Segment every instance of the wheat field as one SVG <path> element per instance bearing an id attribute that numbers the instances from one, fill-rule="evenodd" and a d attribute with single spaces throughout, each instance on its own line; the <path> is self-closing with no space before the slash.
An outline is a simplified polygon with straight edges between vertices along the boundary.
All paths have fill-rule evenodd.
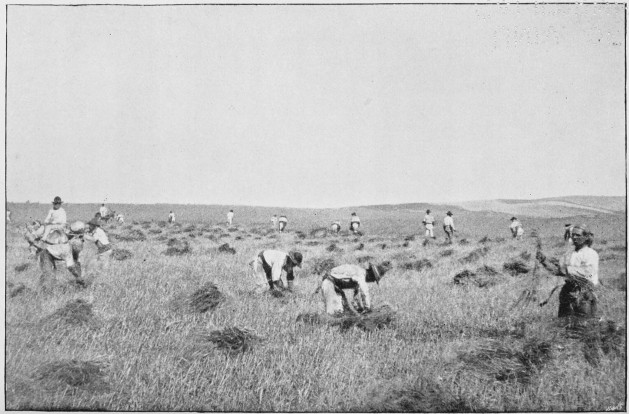
<path id="1" fill-rule="evenodd" d="M 351 209 L 324 210 L 253 208 L 237 208 L 233 227 L 227 227 L 224 218 L 228 208 L 220 206 L 110 206 L 124 212 L 128 223 L 104 225 L 116 250 L 107 271 L 96 271 L 94 246 L 87 242 L 81 256 L 89 286 L 82 290 L 69 283 L 71 276 L 62 266 L 56 271 L 57 284 L 49 291 L 38 287 L 39 270 L 19 231 L 28 220 L 44 217 L 48 206 L 30 203 L 9 205 L 14 221 L 7 226 L 5 283 L 6 300 L 5 409 L 18 410 L 369 412 L 578 411 L 626 410 L 626 223 L 624 214 L 551 219 L 519 217 L 527 230 L 523 241 L 510 239 L 508 214 L 464 211 L 451 206 L 433 209 L 440 221 L 446 208 L 453 210 L 458 232 L 453 244 L 445 243 L 443 231 L 436 230 L 437 239 L 426 241 L 421 224 L 422 211 L 395 207 L 356 210 L 363 221 L 363 236 L 319 232 L 336 218 L 348 220 Z M 564 222 L 585 222 L 594 230 L 603 286 L 598 291 L 600 320 L 585 323 L 557 319 L 558 294 L 544 307 L 538 305 L 561 280 L 535 267 L 536 232 L 547 256 L 558 256 L 567 249 L 562 237 Z M 394 268 L 371 290 L 374 306 L 389 306 L 394 316 L 378 328 L 345 327 L 298 316 L 324 313 L 322 299 L 315 291 L 325 268 L 335 264 L 377 262 L 390 260 Z M 270 295 L 266 283 L 253 276 L 248 264 L 261 249 L 298 249 L 304 254 L 303 268 L 296 270 L 296 291 L 279 296 Z M 90 219 L 96 210 L 93 205 L 67 205 L 68 219 Z M 273 213 L 289 215 L 288 233 L 278 234 L 271 229 L 270 218 Z M 170 209 L 179 215 L 175 226 L 164 222 Z M 521 301 L 523 291 L 532 295 Z"/>

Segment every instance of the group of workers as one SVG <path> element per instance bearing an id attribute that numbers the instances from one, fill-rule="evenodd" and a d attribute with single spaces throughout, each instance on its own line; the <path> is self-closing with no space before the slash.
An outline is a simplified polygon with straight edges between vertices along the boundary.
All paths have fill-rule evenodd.
<path id="1" fill-rule="evenodd" d="M 101 225 L 100 218 L 109 215 L 104 203 L 94 218 L 85 224 L 79 220 L 68 225 L 67 215 L 62 206 L 63 202 L 58 195 L 52 202 L 52 206 L 43 222 L 35 221 L 27 226 L 26 240 L 37 250 L 43 279 L 55 269 L 55 261 L 64 261 L 68 270 L 74 277 L 78 285 L 85 286 L 79 256 L 85 240 L 94 242 L 97 248 L 96 261 L 101 269 L 105 269 L 112 252 L 108 237 Z M 535 257 L 545 269 L 566 280 L 559 294 L 559 317 L 574 316 L 594 316 L 597 310 L 596 287 L 600 284 L 598 274 L 599 256 L 592 248 L 593 234 L 585 225 L 566 224 L 564 238 L 571 248 L 558 261 L 548 260 L 540 250 Z M 358 265 L 346 264 L 335 267 L 325 274 L 319 286 L 327 314 L 335 314 L 348 310 L 353 313 L 368 312 L 371 308 L 371 300 L 368 283 L 378 283 L 392 265 L 389 261 L 376 265 L 369 263 L 366 268 Z M 284 289 L 294 290 L 294 267 L 302 267 L 303 255 L 298 251 L 264 250 L 257 254 L 252 264 L 255 275 L 266 279 L 271 290 Z M 448 211 L 442 224 L 449 241 L 455 232 L 452 212 Z M 426 229 L 426 237 L 434 237 L 433 231 L 435 220 L 428 209 L 422 222 Z M 516 217 L 512 217 L 510 229 L 514 239 L 521 239 L 524 232 L 521 224 Z M 287 217 L 273 215 L 272 222 L 279 232 L 283 232 L 287 223 Z M 355 233 L 359 233 L 360 221 L 356 213 L 351 213 L 350 230 Z M 338 233 L 342 228 L 339 220 L 332 223 L 332 231 Z M 229 226 L 233 223 L 234 212 L 230 210 L 227 216 Z M 168 221 L 174 223 L 175 217 L 171 210 Z M 287 287 L 282 283 L 281 275 L 286 274 Z"/>

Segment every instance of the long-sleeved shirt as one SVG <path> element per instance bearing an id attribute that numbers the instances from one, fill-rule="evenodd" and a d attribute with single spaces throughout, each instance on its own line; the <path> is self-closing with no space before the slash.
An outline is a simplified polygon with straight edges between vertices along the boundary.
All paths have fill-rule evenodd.
<path id="1" fill-rule="evenodd" d="M 100 227 L 96 227 L 94 231 L 90 235 L 89 233 L 85 234 L 85 239 L 96 243 L 99 253 L 104 253 L 110 249 L 108 237 L 104 230 L 103 231 Z"/>
<path id="2" fill-rule="evenodd" d="M 101 217 L 106 217 L 108 214 L 108 208 L 104 206 L 101 206 L 99 209 L 99 211 L 101 215 Z"/>
<path id="3" fill-rule="evenodd" d="M 453 218 L 450 216 L 446 216 L 444 219 L 444 226 L 452 226 L 450 227 L 454 228 Z"/>
<path id="4" fill-rule="evenodd" d="M 357 216 L 352 216 L 350 222 L 353 223 L 360 223 L 360 218 Z"/>
<path id="5" fill-rule="evenodd" d="M 569 275 L 580 276 L 588 279 L 595 286 L 599 284 L 599 257 L 597 252 L 588 246 L 584 246 L 580 250 L 568 252 L 562 259 L 561 264 Z"/>
<path id="6" fill-rule="evenodd" d="M 44 224 L 66 224 L 67 222 L 67 218 L 65 210 L 61 207 L 58 209 L 53 209 L 49 210 L 48 214 L 44 220 Z"/>
<path id="7" fill-rule="evenodd" d="M 287 253 L 281 251 L 275 250 L 264 250 L 261 254 L 268 265 L 271 269 L 271 275 L 272 281 L 279 281 L 281 277 L 282 270 L 286 270 L 288 278 L 289 275 L 292 280 L 292 265 L 287 266 L 287 263 L 292 263 L 289 258 Z"/>
<path id="8" fill-rule="evenodd" d="M 426 214 L 424 217 L 423 221 L 426 226 L 433 226 L 433 224 L 435 220 L 433 216 L 429 214 Z"/>
<path id="9" fill-rule="evenodd" d="M 360 266 L 351 264 L 345 264 L 331 269 L 330 276 L 335 279 L 350 279 L 357 284 L 365 299 L 365 306 L 370 309 L 371 306 L 370 296 L 368 284 L 366 280 L 366 270 Z"/>

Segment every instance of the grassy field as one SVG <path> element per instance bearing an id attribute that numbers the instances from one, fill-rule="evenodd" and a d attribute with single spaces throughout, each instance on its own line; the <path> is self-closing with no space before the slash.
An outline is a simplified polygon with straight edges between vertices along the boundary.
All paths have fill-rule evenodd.
<path id="1" fill-rule="evenodd" d="M 230 206 L 109 206 L 126 214 L 127 224 L 105 226 L 117 251 L 131 255 L 124 260 L 113 259 L 107 272 L 94 272 L 95 247 L 88 242 L 81 256 L 90 286 L 81 290 L 68 283 L 72 276 L 62 268 L 57 271 L 58 285 L 48 292 L 38 287 L 39 271 L 18 229 L 28 220 L 45 217 L 48 204 L 9 204 L 14 222 L 7 227 L 6 266 L 6 410 L 240 411 L 598 411 L 626 409 L 626 225 L 624 213 L 552 219 L 520 217 L 528 233 L 522 241 L 511 240 L 508 229 L 510 214 L 465 211 L 452 206 L 432 207 L 440 221 L 446 208 L 453 210 L 458 233 L 454 244 L 446 244 L 441 229 L 436 229 L 437 240 L 425 241 L 420 223 L 424 205 L 328 210 L 237 208 L 234 226 L 228 229 L 223 219 Z M 537 305 L 561 279 L 535 269 L 536 240 L 530 233 L 537 230 L 547 256 L 558 256 L 566 250 L 562 237 L 564 223 L 586 222 L 594 230 L 603 286 L 598 292 L 601 321 L 569 326 L 556 317 L 558 302 L 556 293 L 545 308 Z M 321 320 L 310 323 L 298 316 L 324 313 L 320 295 L 313 295 L 321 277 L 315 272 L 325 264 L 378 262 L 389 259 L 395 267 L 371 290 L 375 307 L 387 304 L 396 312 L 388 325 L 372 330 L 334 325 Z M 297 269 L 296 290 L 279 298 L 269 294 L 265 283 L 253 277 L 247 264 L 264 248 L 299 249 L 304 255 L 303 269 Z M 364 236 L 324 235 L 312 231 L 341 218 L 346 229 L 350 212 L 356 211 L 363 221 Z M 98 205 L 67 205 L 68 219 L 89 219 L 97 211 Z M 289 232 L 280 235 L 270 229 L 270 215 L 287 213 Z M 171 209 L 177 213 L 179 222 L 174 227 L 163 222 Z M 525 290 L 533 293 L 534 300 L 517 302 Z M 229 349 L 222 347 L 231 336 L 237 339 Z M 220 248 L 227 242 L 235 252 Z"/>

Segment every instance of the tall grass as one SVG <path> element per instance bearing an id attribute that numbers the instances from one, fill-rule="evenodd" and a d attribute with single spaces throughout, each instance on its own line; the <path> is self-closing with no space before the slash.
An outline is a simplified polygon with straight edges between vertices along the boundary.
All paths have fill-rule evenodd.
<path id="1" fill-rule="evenodd" d="M 161 206 L 137 210 L 138 224 L 130 228 L 106 227 L 110 234 L 142 230 L 146 241 L 117 239 L 115 247 L 133 253 L 125 260 L 112 260 L 107 271 L 96 276 L 87 290 L 62 288 L 44 293 L 37 286 L 39 274 L 35 263 L 17 272 L 16 267 L 29 261 L 27 247 L 13 226 L 7 232 L 6 282 L 28 288 L 6 298 L 6 408 L 16 410 L 241 411 L 602 411 L 625 401 L 626 340 L 615 337 L 613 351 L 596 353 L 596 365 L 585 356 L 582 339 L 565 335 L 557 320 L 557 294 L 545 308 L 534 303 L 510 310 L 529 281 L 529 274 L 511 275 L 503 266 L 516 258 L 531 269 L 534 259 L 522 253 L 534 251 L 534 239 L 497 241 L 486 216 L 477 213 L 474 228 L 457 224 L 470 245 L 446 244 L 441 240 L 422 246 L 421 228 L 407 215 L 395 226 L 406 230 L 392 235 L 387 217 L 396 224 L 400 219 L 396 213 L 378 211 L 361 216 L 367 229 L 383 229 L 364 236 L 310 234 L 317 226 L 309 211 L 292 213 L 288 234 L 265 233 L 266 226 L 251 213 L 252 220 L 237 222 L 234 231 L 207 223 L 183 220 L 182 226 L 159 225 Z M 331 264 L 358 263 L 367 255 L 375 262 L 392 260 L 394 267 L 371 291 L 375 305 L 389 304 L 396 312 L 392 323 L 375 330 L 297 322 L 298 314 L 324 313 L 320 295 L 314 295 L 322 270 Z M 267 294 L 265 282 L 254 278 L 248 263 L 263 248 L 298 249 L 304 254 L 304 267 L 296 271 L 296 290 L 279 298 Z M 599 293 L 601 316 L 625 330 L 626 291 L 603 287 Z M 489 286 L 455 285 L 454 278 L 459 272 L 490 268 L 501 275 L 499 282 Z M 601 262 L 602 281 L 617 278 L 625 259 L 623 255 Z M 547 255 L 558 255 L 565 250 L 559 235 L 542 235 Z M 184 239 L 189 247 L 185 255 L 164 255 L 169 238 Z M 500 358 L 502 366 L 475 363 L 481 351 Z M 548 292 L 559 280 L 551 275 L 540 276 L 539 292 Z M 224 350 L 212 338 L 234 341 L 234 352 Z M 93 245 L 86 245 L 81 260 L 87 263 L 95 254 Z M 217 248 L 227 242 L 235 248 L 234 254 L 224 254 Z M 607 239 L 609 246 L 624 246 L 624 236 Z M 61 268 L 57 273 L 61 285 L 73 277 Z M 474 241 L 486 235 L 492 240 L 480 245 Z M 612 334 L 604 332 L 595 338 L 600 343 Z M 407 238 L 414 228 L 418 238 Z"/>

